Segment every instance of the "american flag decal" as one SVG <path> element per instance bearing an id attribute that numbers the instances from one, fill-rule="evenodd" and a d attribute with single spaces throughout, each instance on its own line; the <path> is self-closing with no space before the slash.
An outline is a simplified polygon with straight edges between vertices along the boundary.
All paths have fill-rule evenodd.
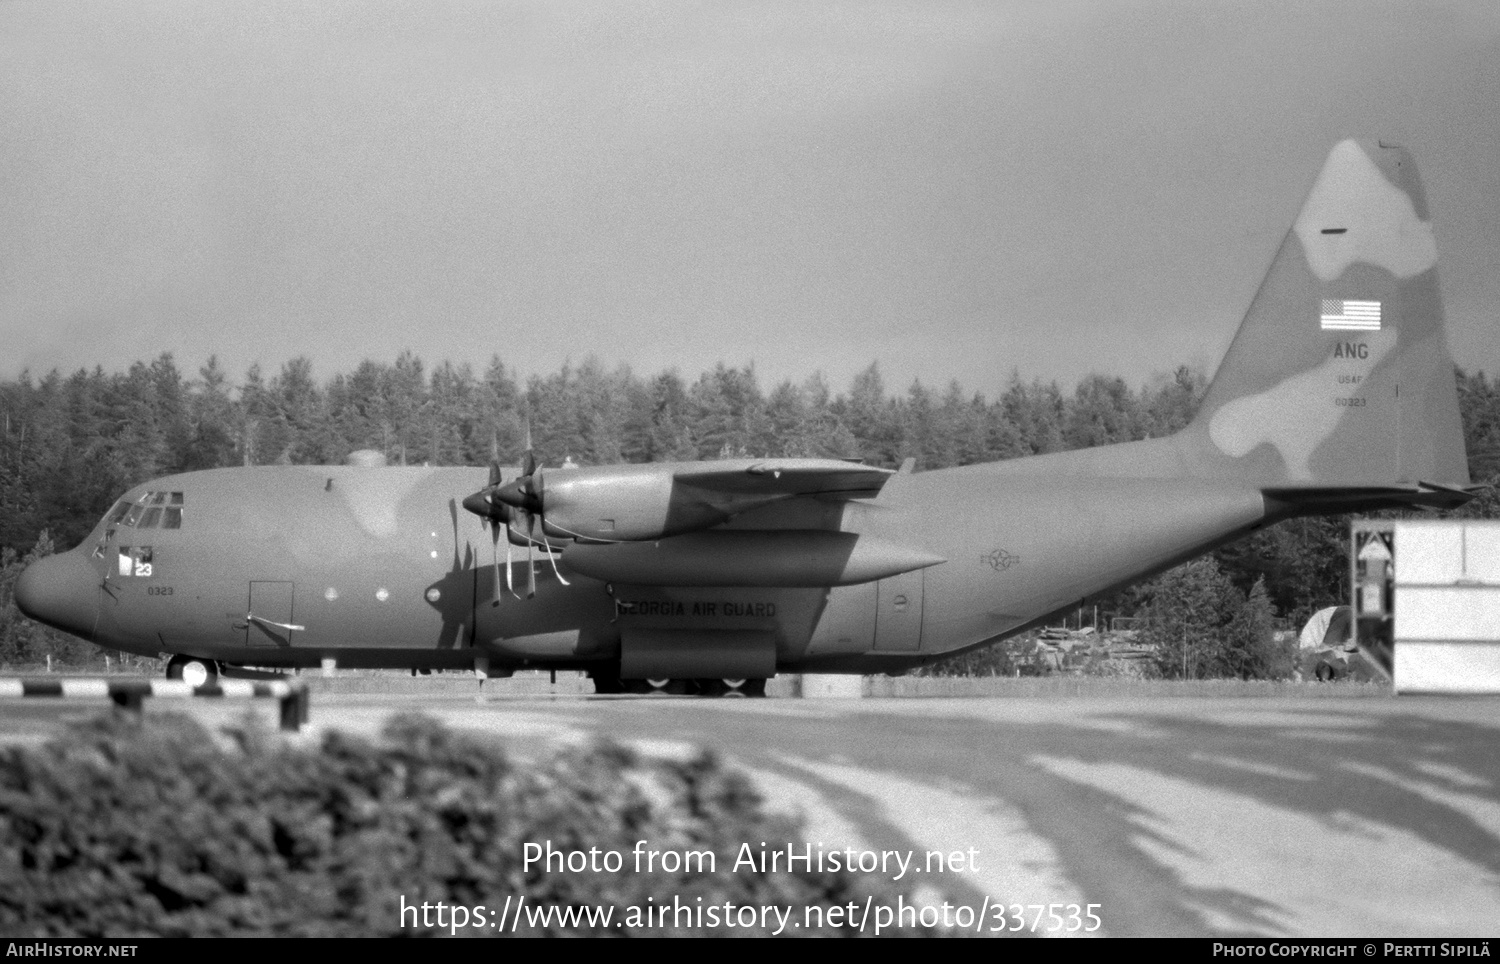
<path id="1" fill-rule="evenodd" d="M 1320 328 L 1327 330 L 1379 330 L 1381 326 L 1381 303 L 1377 301 L 1368 301 L 1337 299 L 1321 299 Z"/>

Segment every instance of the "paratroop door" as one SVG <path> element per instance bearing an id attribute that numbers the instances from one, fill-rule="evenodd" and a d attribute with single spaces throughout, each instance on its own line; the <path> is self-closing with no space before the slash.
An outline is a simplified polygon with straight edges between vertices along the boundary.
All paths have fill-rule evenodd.
<path id="1" fill-rule="evenodd" d="M 925 570 L 917 570 L 878 581 L 877 612 L 875 628 L 875 650 L 889 652 L 910 652 L 920 649 L 923 602 L 923 583 Z"/>

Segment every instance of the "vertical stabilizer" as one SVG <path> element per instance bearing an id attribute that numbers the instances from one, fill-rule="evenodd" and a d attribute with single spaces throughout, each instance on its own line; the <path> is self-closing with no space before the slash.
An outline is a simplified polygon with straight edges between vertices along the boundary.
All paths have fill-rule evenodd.
<path id="1" fill-rule="evenodd" d="M 1436 244 L 1423 192 L 1410 156 L 1401 148 L 1350 140 L 1335 145 L 1280 249 L 1212 383 L 1199 414 L 1183 437 L 1199 470 L 1288 488 L 1367 487 L 1423 482 L 1458 487 L 1469 482 L 1457 401 L 1454 366 L 1445 335 L 1436 269 Z"/>

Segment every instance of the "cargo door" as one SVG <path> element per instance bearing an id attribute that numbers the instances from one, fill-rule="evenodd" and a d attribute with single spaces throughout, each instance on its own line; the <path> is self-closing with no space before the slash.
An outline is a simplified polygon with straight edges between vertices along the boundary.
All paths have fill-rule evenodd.
<path id="1" fill-rule="evenodd" d="M 878 581 L 874 650 L 878 652 L 914 652 L 920 648 L 923 605 L 924 570 L 917 570 Z"/>
<path id="2" fill-rule="evenodd" d="M 249 585 L 249 607 L 247 613 L 247 646 L 268 648 L 273 647 L 285 648 L 291 646 L 293 633 L 301 628 L 293 623 L 293 595 L 294 583 L 289 581 L 252 581 Z"/>

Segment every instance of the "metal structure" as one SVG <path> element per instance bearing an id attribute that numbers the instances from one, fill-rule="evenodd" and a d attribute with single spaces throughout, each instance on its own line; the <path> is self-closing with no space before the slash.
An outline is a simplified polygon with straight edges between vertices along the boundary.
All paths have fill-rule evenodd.
<path id="1" fill-rule="evenodd" d="M 197 686 L 177 680 L 114 679 L 45 677 L 0 679 L 0 698 L 19 698 L 110 699 L 116 706 L 138 713 L 143 712 L 145 698 L 213 698 L 276 699 L 279 703 L 279 721 L 281 730 L 296 732 L 309 719 L 310 698 L 306 686 L 285 681 L 225 681 Z"/>
<path id="2" fill-rule="evenodd" d="M 1393 646 L 1392 681 L 1397 693 L 1500 694 L 1500 522 L 1469 520 L 1417 520 L 1360 524 L 1355 530 L 1372 534 L 1365 541 L 1365 558 L 1355 560 L 1356 611 L 1361 625 L 1379 618 L 1389 628 L 1384 636 Z"/>

